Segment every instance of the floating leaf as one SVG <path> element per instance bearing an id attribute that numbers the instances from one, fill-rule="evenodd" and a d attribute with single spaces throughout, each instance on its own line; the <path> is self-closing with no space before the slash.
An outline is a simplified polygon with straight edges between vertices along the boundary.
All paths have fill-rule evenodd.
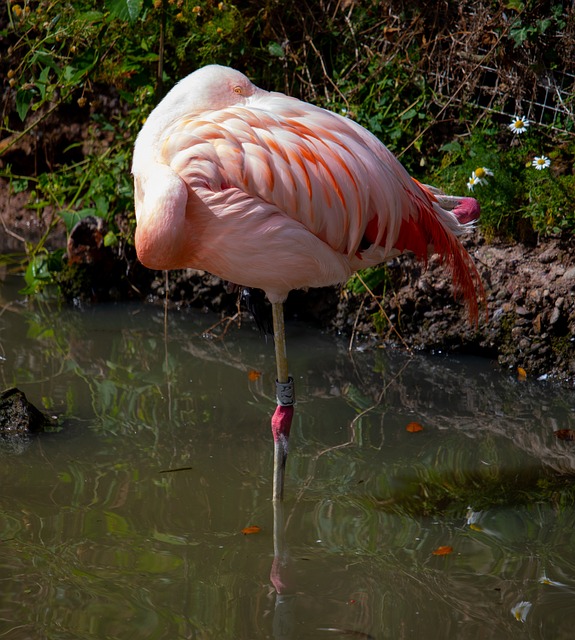
<path id="1" fill-rule="evenodd" d="M 521 367 L 517 367 L 517 370 L 518 380 L 525 380 L 527 377 L 527 373 L 525 369 Z"/>
<path id="2" fill-rule="evenodd" d="M 410 422 L 406 427 L 406 431 L 413 433 L 419 432 L 423 430 L 423 426 L 420 424 L 416 422 Z"/>
<path id="3" fill-rule="evenodd" d="M 451 554 L 453 552 L 453 548 L 452 546 L 444 545 L 446 546 L 441 546 L 436 549 L 432 552 L 432 555 L 438 556 L 442 556 Z"/>
<path id="4" fill-rule="evenodd" d="M 260 371 L 254 370 L 249 370 L 248 373 L 248 377 L 249 381 L 253 382 L 257 380 L 261 377 L 262 373 Z"/>
<path id="5" fill-rule="evenodd" d="M 257 534 L 261 531 L 260 527 L 256 525 L 252 525 L 252 526 L 245 527 L 245 528 L 241 530 L 241 533 L 245 535 Z"/>
<path id="6" fill-rule="evenodd" d="M 563 440 L 571 441 L 575 440 L 575 430 L 571 429 L 560 429 L 555 431 L 554 430 L 554 434 L 558 439 Z"/>

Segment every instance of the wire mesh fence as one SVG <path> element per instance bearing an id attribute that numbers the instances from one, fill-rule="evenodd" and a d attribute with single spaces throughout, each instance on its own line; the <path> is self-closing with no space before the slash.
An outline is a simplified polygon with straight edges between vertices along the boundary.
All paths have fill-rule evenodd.
<path id="1" fill-rule="evenodd" d="M 482 64 L 475 70 L 478 78 L 472 89 L 459 96 L 452 90 L 458 82 L 445 71 L 432 73 L 435 91 L 446 100 L 459 103 L 470 102 L 477 107 L 493 113 L 497 113 L 511 117 L 521 114 L 530 121 L 560 131 L 572 131 L 575 127 L 575 74 L 564 71 L 545 71 L 536 78 L 530 95 L 514 91 L 516 84 L 513 77 L 503 73 L 502 70 L 487 64 Z"/>

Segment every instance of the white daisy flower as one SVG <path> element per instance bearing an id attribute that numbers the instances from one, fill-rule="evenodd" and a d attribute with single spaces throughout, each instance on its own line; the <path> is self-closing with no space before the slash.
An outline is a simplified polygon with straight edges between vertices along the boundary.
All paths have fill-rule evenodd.
<path id="1" fill-rule="evenodd" d="M 508 125 L 511 131 L 514 133 L 520 134 L 525 132 L 531 123 L 523 116 L 514 116 L 511 123 Z"/>
<path id="2" fill-rule="evenodd" d="M 473 191 L 475 186 L 476 186 L 481 183 L 480 182 L 475 176 L 473 173 L 472 175 L 469 180 L 468 179 L 467 186 L 469 191 Z"/>
<path id="3" fill-rule="evenodd" d="M 550 166 L 551 162 L 549 158 L 545 156 L 541 156 L 539 157 L 535 157 L 532 163 L 532 166 L 538 170 L 542 170 L 547 168 Z"/>
<path id="4" fill-rule="evenodd" d="M 477 167 L 472 173 L 471 179 L 475 179 L 475 184 L 487 184 L 487 176 L 493 176 L 493 172 L 485 167 Z"/>

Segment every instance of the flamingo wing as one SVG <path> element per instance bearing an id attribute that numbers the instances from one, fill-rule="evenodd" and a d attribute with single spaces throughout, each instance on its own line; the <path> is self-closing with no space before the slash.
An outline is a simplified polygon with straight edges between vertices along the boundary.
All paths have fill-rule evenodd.
<path id="1" fill-rule="evenodd" d="M 257 98 L 247 106 L 232 107 L 202 114 L 199 118 L 179 120 L 166 132 L 162 147 L 163 161 L 174 169 L 192 189 L 208 189 L 215 193 L 230 188 L 238 189 L 252 197 L 274 206 L 286 216 L 301 223 L 311 233 L 326 243 L 334 250 L 351 258 L 359 251 L 368 223 L 377 230 L 372 242 L 385 247 L 390 254 L 403 220 L 417 215 L 417 209 L 413 206 L 411 192 L 419 190 L 400 164 L 384 146 L 365 130 L 346 118 L 282 95 L 273 93 Z M 431 200 L 420 189 L 420 198 Z"/>

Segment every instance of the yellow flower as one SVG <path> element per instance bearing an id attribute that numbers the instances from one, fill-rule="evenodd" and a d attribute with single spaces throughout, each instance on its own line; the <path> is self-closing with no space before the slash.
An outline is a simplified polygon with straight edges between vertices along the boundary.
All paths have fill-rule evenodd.
<path id="1" fill-rule="evenodd" d="M 493 172 L 487 168 L 485 167 L 477 167 L 473 173 L 474 176 L 480 180 L 484 179 L 488 176 L 493 176 Z"/>

